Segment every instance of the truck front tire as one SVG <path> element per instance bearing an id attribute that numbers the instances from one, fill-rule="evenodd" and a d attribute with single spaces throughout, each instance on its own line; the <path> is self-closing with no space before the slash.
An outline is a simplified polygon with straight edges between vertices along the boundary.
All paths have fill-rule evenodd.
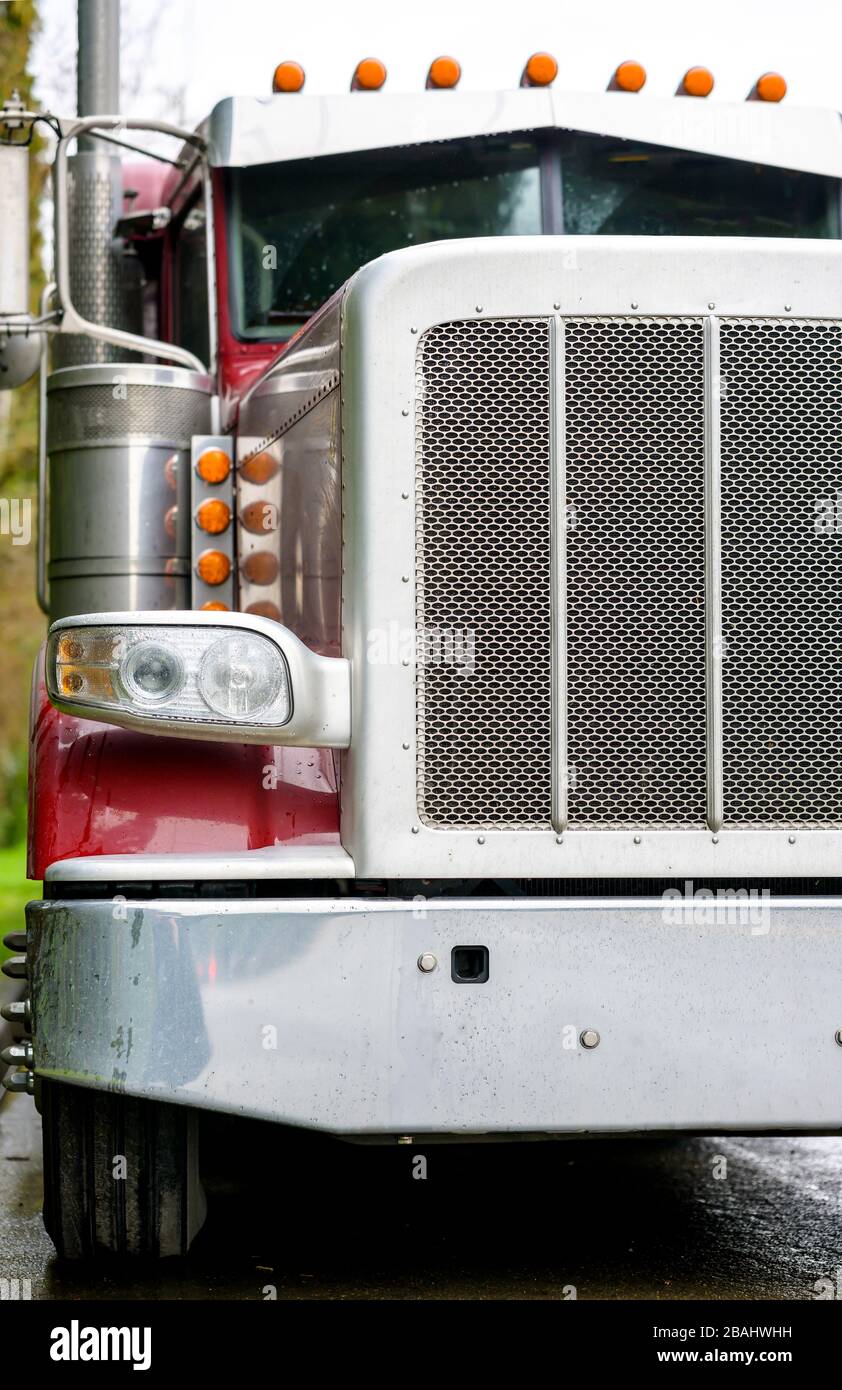
<path id="1" fill-rule="evenodd" d="M 107 1256 L 159 1257 L 185 1255 L 205 1218 L 205 1202 L 198 1172 L 198 1114 L 188 1108 L 44 1080 L 40 1083 L 44 1165 L 44 1224 L 60 1256 L 73 1259 Z"/>

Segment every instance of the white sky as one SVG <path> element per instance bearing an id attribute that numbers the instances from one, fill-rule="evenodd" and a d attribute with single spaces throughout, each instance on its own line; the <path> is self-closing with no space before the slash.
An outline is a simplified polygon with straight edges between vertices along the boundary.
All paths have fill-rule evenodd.
<path id="1" fill-rule="evenodd" d="M 783 72 L 789 84 L 788 103 L 842 109 L 842 0 L 588 0 L 365 0 L 123 0 L 123 109 L 126 114 L 165 116 L 195 125 L 223 95 L 269 95 L 273 68 L 283 58 L 296 58 L 307 70 L 307 92 L 345 92 L 357 59 L 372 54 L 387 63 L 390 90 L 421 90 L 429 61 L 441 52 L 457 56 L 463 67 L 462 87 L 476 89 L 517 86 L 524 59 L 535 49 L 549 49 L 560 62 L 557 86 L 570 90 L 602 91 L 618 61 L 636 57 L 648 70 L 648 83 L 642 95 L 670 96 L 688 65 L 705 64 L 713 70 L 717 85 L 710 100 L 742 101 L 758 75 L 769 68 Z M 40 101 L 70 115 L 74 109 L 75 0 L 39 0 L 45 30 L 34 55 Z"/>

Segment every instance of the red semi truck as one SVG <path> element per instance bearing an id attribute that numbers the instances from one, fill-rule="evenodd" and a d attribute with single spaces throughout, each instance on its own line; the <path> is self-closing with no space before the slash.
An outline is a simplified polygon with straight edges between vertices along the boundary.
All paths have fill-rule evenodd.
<path id="1" fill-rule="evenodd" d="M 710 73 L 692 68 L 671 100 L 648 98 L 641 65 L 622 62 L 603 94 L 561 92 L 551 55 L 534 54 L 508 91 L 462 92 L 455 60 L 436 59 L 423 92 L 390 95 L 382 63 L 363 60 L 346 95 L 308 97 L 299 65 L 280 63 L 271 97 L 225 99 L 195 132 L 100 113 L 55 121 L 56 275 L 37 316 L 27 313 L 26 234 L 4 236 L 0 301 L 7 383 L 41 371 L 39 595 L 52 625 L 33 683 L 29 874 L 44 883 L 7 967 L 24 994 L 6 1013 L 22 1028 L 7 1086 L 34 1093 L 44 1121 L 46 1227 L 63 1255 L 184 1252 L 203 1218 L 196 1117 L 203 1107 L 368 1141 L 658 1131 L 837 1131 L 842 1127 L 842 726 L 839 387 L 842 345 L 839 115 L 782 105 L 783 79 L 765 73 L 741 106 L 717 102 Z M 27 134 L 44 115 L 8 102 L 2 113 L 3 226 L 22 232 Z M 136 163 L 140 127 L 175 137 L 172 158 Z"/>

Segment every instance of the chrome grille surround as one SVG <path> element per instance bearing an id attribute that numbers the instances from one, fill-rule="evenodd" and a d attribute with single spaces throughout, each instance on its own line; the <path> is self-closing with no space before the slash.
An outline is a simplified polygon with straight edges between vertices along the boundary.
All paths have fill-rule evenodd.
<path id="1" fill-rule="evenodd" d="M 729 621 L 728 596 L 721 601 L 719 579 L 728 580 L 728 557 L 719 558 L 719 499 L 722 490 L 723 546 L 728 546 L 730 480 L 719 488 L 719 463 L 728 472 L 726 414 L 719 448 L 719 348 L 730 321 L 842 322 L 842 244 L 832 242 L 675 237 L 548 237 L 483 239 L 435 244 L 392 254 L 357 273 L 342 298 L 343 651 L 352 661 L 354 735 L 342 767 L 341 834 L 359 877 L 571 879 L 629 878 L 756 881 L 833 875 L 842 857 L 842 824 L 737 821 L 723 794 L 721 769 L 733 694 L 718 662 L 721 620 Z M 702 322 L 705 351 L 705 594 L 708 779 L 706 816 L 687 823 L 582 821 L 573 785 L 563 806 L 559 795 L 565 763 L 564 731 L 574 716 L 562 684 L 568 664 L 575 680 L 575 651 L 566 663 L 562 638 L 575 616 L 576 575 L 569 571 L 570 594 L 563 589 L 565 545 L 579 543 L 564 527 L 564 378 L 560 367 L 553 375 L 550 441 L 552 483 L 554 692 L 560 692 L 552 722 L 553 822 L 542 828 L 436 824 L 420 817 L 418 789 L 418 672 L 404 643 L 417 629 L 418 444 L 416 398 L 419 341 L 443 324 L 504 319 L 545 319 L 557 365 L 564 362 L 564 333 L 578 320 L 696 320 Z M 694 817 L 700 817 L 698 781 L 693 792 Z M 676 557 L 665 548 L 665 564 L 674 566 Z"/>

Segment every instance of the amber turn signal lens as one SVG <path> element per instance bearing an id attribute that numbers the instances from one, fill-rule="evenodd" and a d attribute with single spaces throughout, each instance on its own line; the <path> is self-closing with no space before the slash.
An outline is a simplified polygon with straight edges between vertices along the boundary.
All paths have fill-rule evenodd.
<path id="1" fill-rule="evenodd" d="M 68 638 L 61 638 L 59 642 L 57 657 L 58 663 L 76 662 L 80 661 L 85 655 L 85 650 L 83 646 L 79 641 Z"/>
<path id="2" fill-rule="evenodd" d="M 756 86 L 756 94 L 759 100 L 770 102 L 780 102 L 787 93 L 787 85 L 785 80 L 779 73 L 769 72 L 762 75 L 758 80 Z"/>
<path id="3" fill-rule="evenodd" d="M 203 502 L 197 510 L 196 517 L 197 523 L 201 529 L 211 534 L 221 534 L 228 528 L 231 518 L 230 509 L 226 503 L 216 497 Z"/>
<path id="4" fill-rule="evenodd" d="M 224 450 L 216 448 L 210 448 L 203 451 L 199 457 L 196 466 L 197 472 L 204 482 L 213 485 L 223 482 L 228 476 L 231 468 L 230 459 Z"/>
<path id="5" fill-rule="evenodd" d="M 379 90 L 384 85 L 387 75 L 386 67 L 379 59 L 367 58 L 358 63 L 352 82 L 352 90 Z"/>
<path id="6" fill-rule="evenodd" d="M 646 81 L 646 71 L 640 63 L 633 61 L 625 61 L 618 66 L 614 75 L 614 84 L 616 88 L 623 91 L 634 92 L 641 90 Z"/>
<path id="7" fill-rule="evenodd" d="M 203 582 L 214 586 L 225 582 L 230 575 L 231 563 L 229 559 L 224 553 L 217 550 L 206 550 L 200 555 L 196 566 L 198 575 Z"/>
<path id="8" fill-rule="evenodd" d="M 447 56 L 440 56 L 431 63 L 427 78 L 427 87 L 433 89 L 444 89 L 456 87 L 461 77 L 461 67 L 457 60 Z"/>
<path id="9" fill-rule="evenodd" d="M 207 601 L 201 605 L 201 611 L 230 611 L 228 605 L 220 601 Z"/>
<path id="10" fill-rule="evenodd" d="M 250 614 L 267 618 L 280 622 L 281 616 L 279 607 L 275 604 L 269 601 L 259 601 L 248 606 L 245 611 Z"/>
<path id="11" fill-rule="evenodd" d="M 705 67 L 698 66 L 690 68 L 685 74 L 682 83 L 682 87 L 685 94 L 696 97 L 707 97 L 714 88 L 714 79 L 712 73 Z"/>
<path id="12" fill-rule="evenodd" d="M 240 476 L 248 482 L 256 484 L 264 484 L 274 477 L 278 470 L 278 464 L 272 454 L 267 452 L 261 452 L 246 460 L 240 467 Z"/>
<path id="13" fill-rule="evenodd" d="M 273 76 L 273 93 L 292 93 L 300 91 L 303 87 L 305 82 L 305 73 L 303 68 L 299 63 L 292 61 L 283 61 L 275 68 Z"/>
<path id="14" fill-rule="evenodd" d="M 82 671 L 72 668 L 61 669 L 59 677 L 62 693 L 70 696 L 78 694 L 84 690 L 87 698 L 112 697 L 114 692 L 111 671 L 95 667 L 86 667 Z"/>
<path id="15" fill-rule="evenodd" d="M 553 56 L 545 52 L 538 52 L 530 56 L 526 64 L 522 79 L 522 86 L 546 86 L 551 84 L 555 79 L 558 73 L 558 64 Z"/>

